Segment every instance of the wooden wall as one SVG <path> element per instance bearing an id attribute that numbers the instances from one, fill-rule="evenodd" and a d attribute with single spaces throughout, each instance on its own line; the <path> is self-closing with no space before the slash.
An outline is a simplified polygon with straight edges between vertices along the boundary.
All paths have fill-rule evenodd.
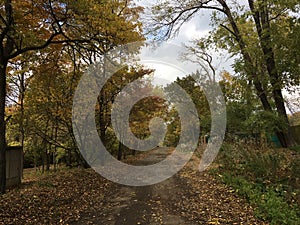
<path id="1" fill-rule="evenodd" d="M 6 185 L 7 187 L 19 185 L 21 184 L 21 182 L 23 171 L 23 151 L 22 147 L 17 146 L 15 147 L 7 147 L 6 154 Z"/>

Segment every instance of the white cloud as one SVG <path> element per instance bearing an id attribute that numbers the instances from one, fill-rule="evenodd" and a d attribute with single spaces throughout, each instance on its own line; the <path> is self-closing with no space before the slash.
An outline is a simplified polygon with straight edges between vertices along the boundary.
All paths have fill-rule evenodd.
<path id="1" fill-rule="evenodd" d="M 146 67 L 155 69 L 154 77 L 156 78 L 164 79 L 163 84 L 169 83 L 174 81 L 178 77 L 182 77 L 192 73 L 192 72 L 196 71 L 197 67 L 194 64 L 183 61 L 180 57 L 181 53 L 185 50 L 182 46 L 175 43 L 167 42 L 159 47 L 154 49 L 150 47 L 145 47 L 143 48 L 139 57 L 141 59 L 141 63 L 145 65 Z"/>
<path id="2" fill-rule="evenodd" d="M 192 19 L 183 25 L 180 30 L 179 34 L 175 39 L 176 42 L 186 42 L 190 41 L 194 39 L 198 39 L 206 36 L 212 28 L 211 27 L 210 25 L 209 14 L 207 10 L 206 13 L 201 15 L 197 15 Z"/>
<path id="3" fill-rule="evenodd" d="M 171 64 L 176 65 L 182 67 L 183 72 L 186 68 L 185 62 L 179 59 L 181 53 L 186 50 L 182 46 L 182 44 L 189 44 L 190 41 L 201 38 L 207 36 L 212 28 L 210 24 L 211 20 L 211 10 L 203 10 L 197 14 L 189 21 L 184 24 L 176 37 L 161 45 L 151 53 L 151 58 L 158 62 L 160 61 L 161 63 L 173 61 Z M 175 80 L 177 75 L 180 77 L 185 76 L 181 73 L 176 73 L 172 69 L 170 66 L 163 66 L 158 63 L 152 63 L 153 68 L 156 69 L 155 76 L 162 78 L 167 78 L 167 80 Z M 214 59 L 216 70 L 219 72 L 225 69 L 232 72 L 231 64 L 233 63 L 233 60 L 228 60 L 228 55 L 212 52 L 211 53 Z M 137 5 L 145 7 L 149 7 L 155 4 L 156 1 L 142 0 L 133 0 Z M 194 72 L 200 66 L 195 64 L 192 67 L 189 62 L 189 66 L 188 70 Z M 141 59 L 145 61 L 145 52 L 141 54 Z M 149 14 L 144 16 L 149 19 L 151 15 L 148 10 L 145 11 Z M 174 43 L 177 47 L 172 46 Z M 150 64 L 146 65 L 150 67 Z"/>

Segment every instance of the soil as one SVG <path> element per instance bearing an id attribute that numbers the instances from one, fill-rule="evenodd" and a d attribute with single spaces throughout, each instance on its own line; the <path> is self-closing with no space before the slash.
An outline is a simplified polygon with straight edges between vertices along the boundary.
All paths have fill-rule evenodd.
<path id="1" fill-rule="evenodd" d="M 80 220 L 73 224 L 85 224 L 87 221 L 92 224 L 115 225 L 133 225 L 137 224 L 144 225 L 155 225 L 159 224 L 172 225 L 220 224 L 266 224 L 254 218 L 252 207 L 245 201 L 236 196 L 233 191 L 226 187 L 207 172 L 205 173 L 200 173 L 196 170 L 199 160 L 198 158 L 194 157 L 181 172 L 163 182 L 154 185 L 141 187 L 130 187 L 122 185 L 114 184 L 106 203 L 110 207 L 106 207 L 100 212 L 95 211 L 84 215 Z M 138 160 L 129 160 L 131 164 L 138 165 L 148 165 L 156 163 L 164 159 L 170 153 L 170 149 L 164 148 L 157 148 Z"/>
<path id="2" fill-rule="evenodd" d="M 194 155 L 189 163 L 176 175 L 160 183 L 151 186 L 135 187 L 126 186 L 114 183 L 105 179 L 91 169 L 86 170 L 82 169 L 64 170 L 40 176 L 32 175 L 24 179 L 23 186 L 8 191 L 6 195 L 0 196 L 0 224 L 66 224 L 77 225 L 88 224 L 111 225 L 156 225 L 160 224 L 173 225 L 218 224 L 268 224 L 255 218 L 253 209 L 245 200 L 238 197 L 233 190 L 226 186 L 218 179 L 208 171 L 201 173 L 196 169 L 200 159 Z M 145 154 L 140 154 L 125 161 L 128 163 L 138 165 L 149 165 L 164 159 L 173 149 L 159 147 Z"/>

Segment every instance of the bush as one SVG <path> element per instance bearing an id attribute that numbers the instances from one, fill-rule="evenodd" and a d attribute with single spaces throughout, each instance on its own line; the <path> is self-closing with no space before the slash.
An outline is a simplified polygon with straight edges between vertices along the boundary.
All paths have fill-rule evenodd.
<path id="1" fill-rule="evenodd" d="M 27 151 L 24 155 L 24 159 L 23 166 L 25 168 L 33 168 L 34 166 L 34 158 L 35 158 L 33 153 L 30 151 L 28 153 Z"/>
<path id="2" fill-rule="evenodd" d="M 273 224 L 300 224 L 300 157 L 298 153 L 285 149 L 278 149 L 274 150 L 270 149 L 258 150 L 249 145 L 239 143 L 232 145 L 225 143 L 222 148 L 218 157 L 219 168 L 216 172 L 220 174 L 226 184 L 232 186 L 238 194 L 242 196 L 250 202 L 256 209 L 255 213 L 257 217 Z"/>
<path id="3" fill-rule="evenodd" d="M 278 154 L 266 153 L 248 152 L 244 152 L 246 160 L 245 163 L 245 168 L 244 168 L 247 172 L 251 174 L 252 178 L 256 179 L 257 181 L 264 182 L 266 181 L 271 182 L 276 182 L 279 178 L 279 172 L 281 168 L 282 155 Z"/>
<path id="4" fill-rule="evenodd" d="M 269 188 L 264 190 L 261 186 L 253 182 L 250 182 L 241 176 L 235 177 L 228 173 L 223 176 L 223 181 L 227 184 L 233 187 L 237 193 L 247 199 L 251 204 L 255 206 L 255 213 L 257 217 L 263 220 L 268 221 L 272 224 L 277 225 L 281 224 L 294 225 L 300 224 L 300 210 L 298 206 L 294 205 L 289 205 L 283 198 L 281 193 L 276 190 Z"/>
<path id="5" fill-rule="evenodd" d="M 298 145 L 296 146 L 290 147 L 290 150 L 297 151 L 295 152 L 300 152 L 300 145 Z"/>

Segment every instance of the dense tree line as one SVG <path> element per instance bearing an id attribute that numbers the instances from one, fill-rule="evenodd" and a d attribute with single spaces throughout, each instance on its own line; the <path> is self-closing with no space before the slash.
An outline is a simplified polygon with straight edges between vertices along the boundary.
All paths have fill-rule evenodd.
<path id="1" fill-rule="evenodd" d="M 2 0 L 0 11 L 0 193 L 5 193 L 5 152 L 7 145 L 22 145 L 28 166 L 42 166 L 43 171 L 62 162 L 69 166 L 88 166 L 77 147 L 72 128 L 72 103 L 75 89 L 86 68 L 96 62 L 105 63 L 105 54 L 123 44 L 145 40 L 140 19 L 140 15 L 143 9 L 134 5 L 132 1 L 66 0 L 30 1 Z M 299 40 L 299 2 L 294 0 L 284 2 L 271 0 L 248 0 L 246 5 L 241 5 L 234 1 L 215 0 L 201 1 L 173 0 L 175 1 L 163 1 L 152 8 L 151 32 L 155 38 L 162 40 L 168 39 L 177 34 L 183 24 L 203 10 L 211 10 L 213 29 L 207 37 L 195 40 L 187 45 L 183 59 L 197 62 L 200 70 L 176 80 L 173 84 L 179 85 L 189 94 L 197 109 L 202 135 L 209 133 L 211 124 L 209 104 L 199 82 L 199 75 L 202 71 L 214 82 L 218 82 L 222 89 L 226 101 L 228 121 L 227 134 L 235 134 L 239 132 L 272 134 L 276 133 L 282 146 L 287 147 L 295 144 L 290 132 L 288 117 L 282 92 L 283 89 L 290 89 L 299 84 L 300 45 Z M 135 152 L 122 144 L 112 128 L 111 111 L 115 99 L 126 85 L 140 78 L 139 89 L 142 93 L 172 91 L 171 84 L 166 87 L 156 87 L 151 84 L 151 76 L 155 70 L 145 68 L 141 65 L 124 65 L 107 82 L 99 94 L 95 108 L 96 122 L 99 136 L 109 151 L 119 160 Z M 129 120 L 131 131 L 138 138 L 145 139 L 151 135 L 149 125 L 153 117 L 161 117 L 168 128 L 163 144 L 170 146 L 176 146 L 179 140 L 181 129 L 178 114 L 172 105 L 157 96 L 141 99 L 132 109 Z M 213 59 L 209 54 L 209 49 L 228 51 L 235 59 L 234 67 L 235 75 L 222 70 L 221 79 L 216 80 L 216 69 L 213 65 Z M 122 61 L 117 54 L 113 60 Z M 121 93 L 127 95 L 132 95 L 140 93 Z M 139 45 L 132 55 L 139 51 Z M 117 126 L 118 131 L 124 129 Z"/>
<path id="2" fill-rule="evenodd" d="M 25 143 L 25 133 L 30 131 L 24 129 L 24 121 L 34 127 L 34 131 L 44 142 L 35 144 L 41 148 L 51 141 L 51 148 L 55 147 L 73 148 L 65 143 L 59 143 L 60 136 L 60 129 L 70 129 L 65 121 L 70 119 L 67 115 L 69 111 L 61 106 L 70 100 L 74 86 L 85 66 L 94 62 L 97 58 L 101 58 L 106 52 L 118 45 L 134 41 L 144 40 L 141 31 L 141 23 L 137 20 L 142 9 L 133 5 L 130 1 L 107 1 L 89 0 L 75 1 L 71 0 L 61 1 L 52 0 L 46 1 L 39 0 L 35 1 L 27 0 L 23 1 L 3 0 L 1 5 L 0 60 L 0 183 L 1 193 L 5 192 L 6 173 L 5 159 L 7 118 L 5 112 L 5 108 L 9 91 L 8 80 L 14 81 L 20 90 L 18 98 L 18 107 L 22 107 L 20 115 L 21 119 L 20 125 L 22 145 Z M 25 103 L 32 104 L 31 108 L 38 112 L 34 122 L 25 120 L 26 108 Z M 26 100 L 28 92 L 35 89 L 31 94 L 42 94 L 34 100 Z M 60 86 L 60 90 L 56 91 L 55 84 Z M 69 137 L 62 137 L 66 142 Z M 58 80 L 63 78 L 63 84 Z M 11 76 L 18 76 L 17 80 Z M 56 150 L 42 150 L 51 152 Z M 62 87 L 65 83 L 68 87 Z"/>

